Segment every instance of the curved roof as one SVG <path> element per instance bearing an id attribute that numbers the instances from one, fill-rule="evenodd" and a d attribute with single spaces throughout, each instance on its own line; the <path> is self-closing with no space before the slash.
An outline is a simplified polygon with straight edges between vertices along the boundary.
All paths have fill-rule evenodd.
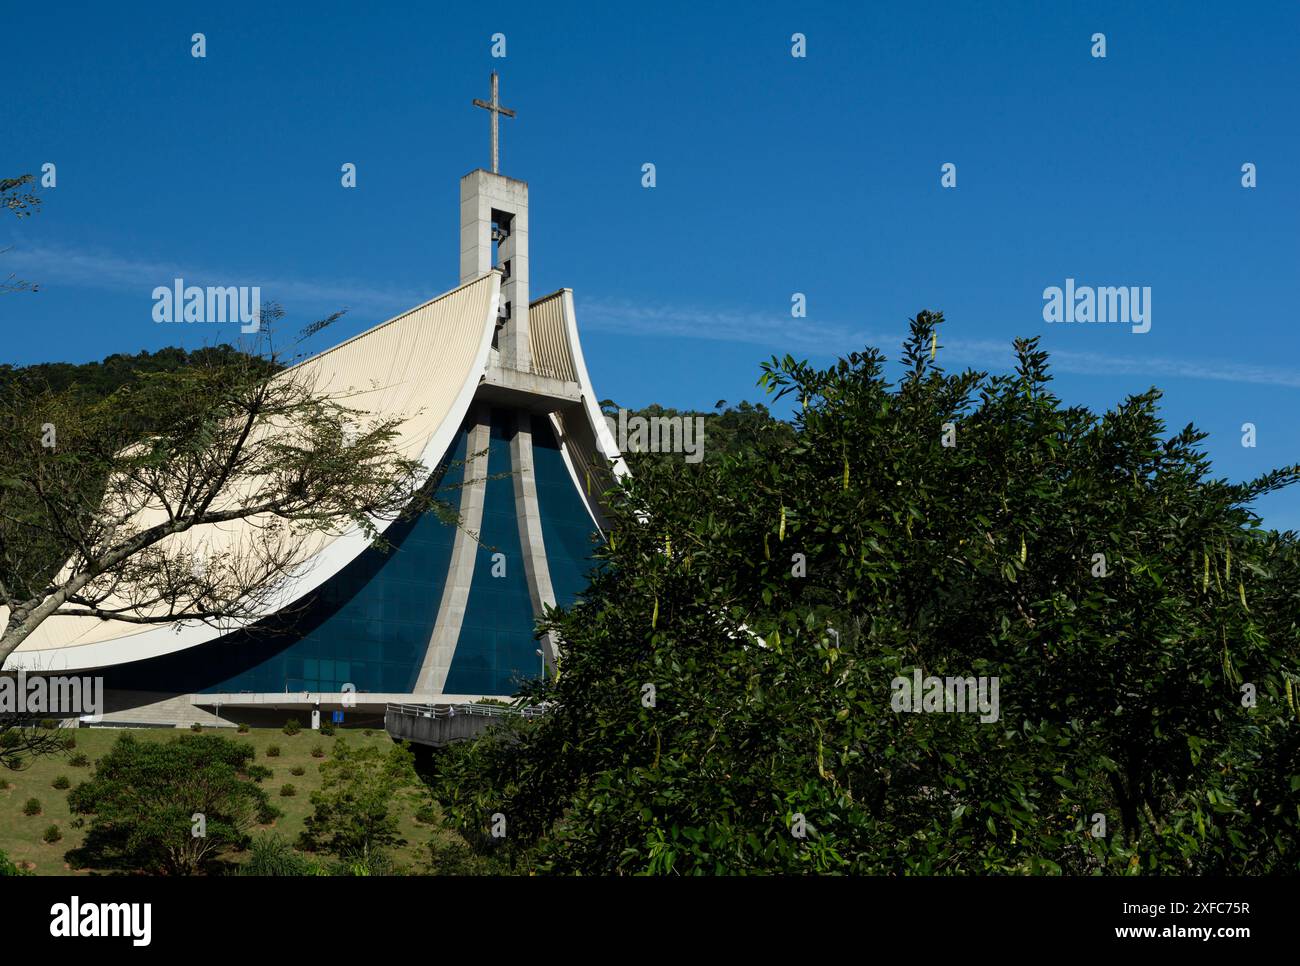
<path id="1" fill-rule="evenodd" d="M 314 392 L 339 399 L 344 405 L 375 417 L 400 419 L 395 446 L 404 458 L 419 459 L 431 471 L 448 448 L 470 405 L 489 357 L 500 297 L 500 272 L 493 271 L 350 339 L 286 371 L 311 382 Z M 50 671 L 101 667 L 165 654 L 217 638 L 234 628 L 195 621 L 148 625 L 78 616 L 55 616 L 47 619 L 5 662 L 5 668 Z M 295 574 L 260 611 L 264 616 L 302 597 L 329 579 L 370 544 L 358 527 L 339 533 L 315 534 L 304 548 Z M 238 520 L 228 524 L 204 526 L 168 539 L 215 554 L 251 545 L 257 520 Z M 374 521 L 381 532 L 390 521 Z M 7 609 L 0 607 L 0 625 L 7 616 Z"/>

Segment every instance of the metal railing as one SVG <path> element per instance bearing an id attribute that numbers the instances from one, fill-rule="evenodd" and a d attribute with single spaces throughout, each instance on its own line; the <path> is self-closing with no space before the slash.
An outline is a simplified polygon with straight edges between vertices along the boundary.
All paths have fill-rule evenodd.
<path id="1" fill-rule="evenodd" d="M 400 714 L 426 718 L 441 719 L 462 715 L 492 717 L 513 717 L 534 718 L 541 717 L 545 712 L 545 708 L 540 706 L 520 707 L 501 705 L 475 704 L 437 705 L 425 704 L 390 704 L 386 706 L 388 711 Z"/>

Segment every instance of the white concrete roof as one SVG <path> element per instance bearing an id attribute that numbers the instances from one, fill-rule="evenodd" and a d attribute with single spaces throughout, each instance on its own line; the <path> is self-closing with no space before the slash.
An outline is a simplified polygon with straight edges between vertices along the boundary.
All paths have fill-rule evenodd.
<path id="1" fill-rule="evenodd" d="M 316 392 L 338 398 L 342 404 L 374 416 L 401 419 L 395 446 L 405 458 L 420 459 L 431 472 L 452 441 L 470 405 L 487 362 L 500 299 L 500 273 L 493 271 L 346 341 L 286 371 L 310 379 Z M 195 621 L 150 625 L 66 615 L 48 618 L 6 661 L 3 668 L 53 671 L 96 668 L 165 654 L 218 638 L 234 628 Z M 260 611 L 268 614 L 304 596 L 335 574 L 370 544 L 359 528 L 344 532 L 313 535 L 301 554 L 302 562 L 275 600 Z M 167 539 L 184 542 L 172 546 L 199 547 L 213 555 L 251 544 L 256 521 L 240 520 L 228 524 L 207 526 Z M 7 609 L 0 607 L 0 625 L 7 617 Z M 389 524 L 375 520 L 381 532 Z"/>

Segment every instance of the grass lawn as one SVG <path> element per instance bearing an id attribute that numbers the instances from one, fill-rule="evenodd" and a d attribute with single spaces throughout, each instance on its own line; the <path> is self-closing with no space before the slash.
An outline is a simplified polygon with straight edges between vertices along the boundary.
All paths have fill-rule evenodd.
<path id="1" fill-rule="evenodd" d="M 76 747 L 68 752 L 33 759 L 21 771 L 0 770 L 0 779 L 10 784 L 0 792 L 0 850 L 7 852 L 11 860 L 41 875 L 93 874 L 93 870 L 69 870 L 64 853 L 81 844 L 85 830 L 73 828 L 67 804 L 68 791 L 92 775 L 95 763 L 125 731 L 117 729 L 85 728 L 63 732 L 75 735 Z M 291 737 L 279 729 L 252 729 L 244 735 L 225 728 L 208 730 L 231 739 L 252 744 L 257 751 L 256 762 L 271 769 L 275 775 L 263 783 L 273 804 L 285 813 L 271 825 L 255 827 L 253 836 L 270 829 L 294 843 L 311 811 L 310 794 L 321 787 L 319 767 L 328 757 L 335 742 L 343 739 L 354 745 L 391 746 L 391 739 L 380 729 L 367 736 L 360 730 L 338 728 L 332 738 L 306 729 Z M 430 839 L 450 840 L 457 838 L 438 827 L 417 823 L 413 814 L 430 799 L 423 785 L 417 782 L 399 794 L 394 809 L 406 844 L 394 852 L 395 863 L 419 871 L 427 868 Z M 139 740 L 167 741 L 189 732 L 170 729 L 131 729 L 130 733 Z M 57 824 L 64 838 L 50 845 L 41 838 L 51 824 Z M 39 799 L 42 814 L 27 817 L 22 809 L 29 798 Z M 84 767 L 73 767 L 68 760 L 80 752 L 90 760 Z M 69 790 L 58 790 L 51 785 L 61 775 L 71 781 Z M 280 797 L 280 787 L 292 783 L 298 792 L 292 797 Z M 266 750 L 276 744 L 282 751 L 278 758 L 267 757 Z M 312 749 L 319 744 L 326 757 L 312 758 Z M 295 765 L 305 769 L 302 775 L 290 774 Z"/>

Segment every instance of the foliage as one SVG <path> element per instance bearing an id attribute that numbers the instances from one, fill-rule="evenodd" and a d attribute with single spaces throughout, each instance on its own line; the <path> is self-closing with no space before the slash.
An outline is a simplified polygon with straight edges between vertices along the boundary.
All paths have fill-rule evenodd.
<path id="1" fill-rule="evenodd" d="M 253 839 L 247 861 L 238 869 L 239 875 L 254 876 L 306 876 L 328 874 L 321 867 L 293 849 L 289 842 L 276 833 L 265 833 Z"/>
<path id="2" fill-rule="evenodd" d="M 802 401 L 789 447 L 734 453 L 692 468 L 672 459 L 645 460 L 610 502 L 610 534 L 588 592 L 545 625 L 564 642 L 558 676 L 526 697 L 552 702 L 541 721 L 515 723 L 443 753 L 433 787 L 454 826 L 484 854 L 494 849 L 541 871 L 593 873 L 844 872 L 869 873 L 1294 873 L 1300 869 L 1300 719 L 1294 680 L 1300 668 L 1300 555 L 1295 534 L 1262 531 L 1251 501 L 1300 478 L 1294 466 L 1239 485 L 1215 478 L 1195 427 L 1167 434 L 1153 388 L 1102 414 L 1064 405 L 1050 391 L 1047 358 L 1034 340 L 1017 340 L 1015 374 L 946 373 L 933 360 L 941 314 L 913 319 L 901 383 L 889 384 L 878 352 L 856 353 L 823 371 L 788 357 L 765 364 L 760 385 Z M 999 680 L 1000 716 L 894 711 L 892 681 L 924 674 Z M 509 815 L 509 834 L 499 842 L 487 835 L 493 813 Z"/>
<path id="3" fill-rule="evenodd" d="M 219 624 L 257 616 L 304 560 L 317 533 L 355 526 L 380 544 L 378 522 L 429 509 L 454 519 L 455 514 L 424 485 L 423 467 L 396 448 L 401 415 L 377 416 L 351 405 L 351 393 L 325 392 L 310 369 L 285 368 L 265 331 L 246 349 L 193 354 L 177 369 L 137 373 L 105 397 L 76 384 L 57 389 L 28 368 L 0 380 L 0 573 L 0 660 L 7 656 L 52 615 L 79 615 L 148 625 L 190 619 Z M 210 536 L 236 519 L 251 521 L 237 550 Z"/>
<path id="4" fill-rule="evenodd" d="M 19 219 L 31 216 L 39 210 L 41 199 L 28 188 L 35 180 L 35 176 L 29 173 L 16 177 L 0 177 L 0 211 L 10 211 Z M 24 291 L 37 292 L 40 286 L 18 278 L 12 274 L 0 280 L 0 294 Z M 9 249 L 0 249 L 0 254 Z"/>
<path id="5" fill-rule="evenodd" d="M 0 877 L 9 876 L 19 876 L 34 875 L 29 871 L 21 868 L 10 860 L 9 855 L 0 849 Z"/>
<path id="6" fill-rule="evenodd" d="M 285 735 L 292 736 L 299 734 L 301 730 L 301 723 L 295 718 L 290 718 L 285 723 L 282 730 Z"/>
<path id="7" fill-rule="evenodd" d="M 277 814 L 260 784 L 268 770 L 253 763 L 255 753 L 251 745 L 212 734 L 186 734 L 169 741 L 138 740 L 126 732 L 99 762 L 92 778 L 69 792 L 69 807 L 76 814 L 91 817 L 85 843 L 74 858 L 80 865 L 186 876 L 206 869 L 226 851 L 247 846 L 250 827 Z M 203 835 L 194 835 L 195 815 L 203 816 Z"/>
<path id="8" fill-rule="evenodd" d="M 42 840 L 48 844 L 55 844 L 63 838 L 62 832 L 57 824 L 51 824 L 45 830 L 42 835 Z"/>
<path id="9" fill-rule="evenodd" d="M 790 425 L 772 416 L 765 404 L 745 401 L 733 407 L 721 408 L 726 405 L 724 400 L 718 403 L 719 412 L 684 410 L 653 404 L 641 409 L 627 410 L 626 420 L 639 417 L 649 420 L 658 417 L 670 419 L 701 419 L 703 427 L 703 465 L 717 465 L 729 456 L 745 453 L 774 458 L 794 443 L 794 430 Z M 646 463 L 682 459 L 678 454 L 629 451 L 623 454 L 632 472 L 637 475 Z M 617 424 L 620 407 L 607 399 L 601 405 L 603 413 Z"/>
<path id="10" fill-rule="evenodd" d="M 311 795 L 314 812 L 306 821 L 299 846 L 312 851 L 329 851 L 346 862 L 358 861 L 365 864 L 391 846 L 403 844 L 393 806 L 398 792 L 415 781 L 412 753 L 403 745 L 394 745 L 386 751 L 376 746 L 353 747 L 343 738 L 334 745 L 331 757 L 321 765 L 322 788 Z"/>
<path id="11" fill-rule="evenodd" d="M 27 816 L 35 816 L 41 814 L 42 808 L 40 801 L 33 797 L 26 800 L 23 807 L 23 813 Z"/>
<path id="12" fill-rule="evenodd" d="M 73 747 L 71 732 L 61 729 L 49 729 L 33 727 L 33 721 L 17 714 L 0 714 L 0 767 L 12 770 L 19 770 L 26 766 L 33 758 L 61 753 Z"/>

